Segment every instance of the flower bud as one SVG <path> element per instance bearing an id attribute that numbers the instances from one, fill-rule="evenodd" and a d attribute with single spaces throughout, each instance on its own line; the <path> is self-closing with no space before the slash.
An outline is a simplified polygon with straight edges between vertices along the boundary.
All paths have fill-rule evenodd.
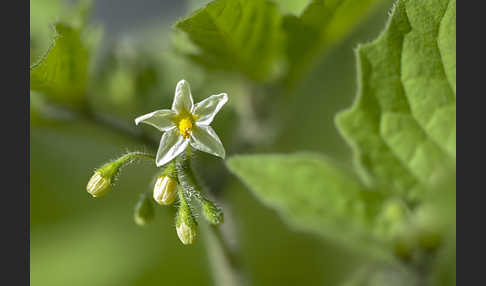
<path id="1" fill-rule="evenodd" d="M 197 233 L 197 224 L 191 212 L 189 207 L 185 201 L 181 203 L 176 220 L 176 228 L 177 234 L 181 242 L 186 245 L 191 244 L 195 241 Z"/>
<path id="2" fill-rule="evenodd" d="M 153 193 L 153 197 L 156 202 L 161 205 L 169 205 L 173 203 L 177 195 L 177 183 L 176 179 L 166 175 L 161 175 L 163 176 L 158 177 L 154 187 Z"/>
<path id="3" fill-rule="evenodd" d="M 176 227 L 177 233 L 179 238 L 182 243 L 186 245 L 188 244 L 192 244 L 195 240 L 197 232 L 197 230 L 194 226 L 196 225 L 188 225 L 185 221 L 181 221 Z"/>
<path id="4" fill-rule="evenodd" d="M 111 178 L 103 176 L 101 171 L 96 171 L 95 172 L 89 181 L 87 185 L 87 192 L 91 194 L 94 197 L 99 197 L 105 195 L 111 188 Z"/>
<path id="5" fill-rule="evenodd" d="M 149 197 L 145 193 L 141 195 L 141 196 L 135 207 L 134 218 L 135 222 L 137 225 L 142 226 L 148 223 L 153 220 L 154 214 L 154 210 L 153 205 Z"/>
<path id="6" fill-rule="evenodd" d="M 221 209 L 218 207 L 212 202 L 206 199 L 205 199 L 201 202 L 202 206 L 202 209 L 205 217 L 211 224 L 216 225 L 221 224 L 224 220 L 224 215 Z"/>
<path id="7" fill-rule="evenodd" d="M 89 181 L 87 185 L 87 192 L 91 194 L 94 197 L 100 197 L 106 194 L 110 190 L 112 186 L 112 182 L 116 176 L 119 171 L 121 166 L 128 161 L 129 157 L 123 155 L 122 157 L 114 161 L 107 163 L 97 170 L 95 172 Z"/>

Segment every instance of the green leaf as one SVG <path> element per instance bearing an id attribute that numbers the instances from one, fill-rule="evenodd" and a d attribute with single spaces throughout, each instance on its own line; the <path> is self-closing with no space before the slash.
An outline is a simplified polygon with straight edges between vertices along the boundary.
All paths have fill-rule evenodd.
<path id="1" fill-rule="evenodd" d="M 273 2 L 277 4 L 281 12 L 281 13 L 286 14 L 290 13 L 291 14 L 300 14 L 306 7 L 310 1 L 308 0 L 273 0 Z"/>
<path id="2" fill-rule="evenodd" d="M 354 176 L 341 169 L 328 159 L 316 154 L 301 153 L 288 155 L 256 155 L 234 156 L 227 161 L 228 168 L 236 175 L 267 205 L 279 211 L 287 221 L 296 227 L 315 232 L 360 251 L 369 251 L 375 255 L 387 255 L 384 245 L 376 243 L 387 239 L 377 226 L 389 214 L 389 201 L 380 193 L 365 189 Z"/>
<path id="3" fill-rule="evenodd" d="M 72 106 L 73 107 L 80 106 L 86 102 L 86 92 L 88 75 L 88 62 L 90 54 L 88 47 L 81 39 L 81 29 L 59 21 L 55 26 L 56 31 L 56 35 L 50 48 L 43 58 L 37 63 L 30 68 L 30 89 L 44 94 L 52 101 Z"/>
<path id="4" fill-rule="evenodd" d="M 384 2 L 383 0 L 313 0 L 307 7 L 300 16 L 287 15 L 284 19 L 283 26 L 288 38 L 287 53 L 289 63 L 289 67 L 285 80 L 290 86 L 296 83 L 315 61 L 317 57 L 324 54 L 337 44 L 346 36 L 368 15 L 380 4 Z"/>
<path id="5" fill-rule="evenodd" d="M 154 55 L 137 46 L 129 42 L 115 41 L 109 46 L 108 51 L 104 57 L 99 63 L 99 67 L 94 74 L 95 79 L 90 86 L 89 93 L 91 99 L 96 102 L 97 110 L 114 117 L 128 119 L 131 125 L 134 117 L 147 112 L 146 107 L 163 106 L 161 101 L 162 97 L 160 88 L 164 83 L 165 78 L 162 72 L 162 63 L 156 59 Z M 159 101 L 156 103 L 148 104 L 151 97 L 156 97 Z"/>
<path id="6" fill-rule="evenodd" d="M 456 155 L 456 130 L 455 53 L 455 21 L 456 0 L 440 0 L 422 1 L 400 0 L 394 7 L 391 18 L 384 33 L 376 40 L 370 44 L 360 46 L 357 51 L 359 79 L 359 87 L 357 99 L 352 107 L 338 115 L 336 119 L 338 127 L 353 149 L 357 168 L 365 183 L 383 188 L 388 187 L 389 191 L 412 199 L 417 199 L 423 196 L 424 186 L 445 169 L 454 168 Z"/>
<path id="7" fill-rule="evenodd" d="M 199 49 L 198 53 L 188 54 L 191 59 L 207 68 L 220 70 L 241 72 L 251 79 L 258 81 L 264 81 L 272 77 L 276 61 L 281 55 L 281 47 L 283 39 L 281 28 L 281 17 L 275 4 L 264 0 L 218 0 L 210 3 L 205 7 L 197 11 L 190 16 L 176 23 L 175 27 L 187 33 L 188 37 Z"/>

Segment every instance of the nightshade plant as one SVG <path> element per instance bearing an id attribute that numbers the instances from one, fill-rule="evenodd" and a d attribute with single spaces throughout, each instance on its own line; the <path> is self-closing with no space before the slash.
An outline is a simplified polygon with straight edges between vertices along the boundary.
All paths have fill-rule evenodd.
<path id="1" fill-rule="evenodd" d="M 69 110 L 72 116 L 127 136 L 155 153 L 143 151 L 128 152 L 96 169 L 93 174 L 87 167 L 83 185 L 91 174 L 85 189 L 94 197 L 101 197 L 110 192 L 124 167 L 140 159 L 146 160 L 157 170 L 152 183 L 145 183 L 151 191 L 141 193 L 134 209 L 132 220 L 141 227 L 154 220 L 156 205 L 172 206 L 164 210 L 176 210 L 175 227 L 179 240 L 185 245 L 194 244 L 202 233 L 215 284 L 220 286 L 249 284 L 267 285 L 282 277 L 278 284 L 300 282 L 315 285 L 432 286 L 455 285 L 456 215 L 456 0 L 398 0 L 393 2 L 384 0 L 313 0 L 309 1 L 235 0 L 214 0 L 175 22 L 171 31 L 171 52 L 159 57 L 159 41 L 147 42 L 146 46 L 156 48 L 147 54 L 114 49 L 96 70 L 87 65 L 97 46 L 83 20 L 75 23 L 64 19 L 53 25 L 56 33 L 47 53 L 31 67 L 31 119 L 39 125 L 63 119 L 48 111 L 54 108 Z M 350 53 L 355 50 L 357 80 L 344 78 L 351 72 L 340 70 L 350 55 L 343 53 L 328 57 L 374 11 L 384 11 L 383 3 L 389 4 L 389 20 L 378 38 L 374 29 L 367 44 L 346 43 Z M 322 255 L 313 249 L 309 259 L 300 253 L 305 244 L 315 240 L 302 240 L 300 244 L 286 241 L 295 234 L 268 224 L 267 212 L 258 212 L 257 202 L 240 206 L 239 217 L 232 216 L 231 207 L 237 208 L 240 189 L 250 191 L 262 206 L 274 210 L 291 229 L 310 233 L 327 247 Z M 344 258 L 329 255 L 335 248 L 352 254 Z M 280 261 L 280 254 L 287 253 L 299 263 Z M 267 266 L 277 261 L 285 268 L 275 275 L 275 268 Z M 264 277 L 263 273 L 271 273 L 271 282 L 250 281 Z M 354 102 L 350 105 L 354 80 L 358 83 Z M 193 95 L 214 94 L 194 103 Z M 303 2 L 301 9 L 290 9 L 291 3 Z M 275 258 L 258 252 L 272 251 Z M 230 228 L 238 223 L 239 234 Z M 98 153 L 96 160 L 107 160 Z"/>

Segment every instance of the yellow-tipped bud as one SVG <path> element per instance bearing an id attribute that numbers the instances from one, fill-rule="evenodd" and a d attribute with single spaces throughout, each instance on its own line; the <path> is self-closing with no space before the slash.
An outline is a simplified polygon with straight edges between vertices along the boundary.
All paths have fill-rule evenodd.
<path id="1" fill-rule="evenodd" d="M 161 205 L 169 205 L 173 203 L 176 198 L 177 194 L 177 183 L 176 179 L 165 175 L 161 175 L 163 176 L 158 177 L 154 187 L 153 197 L 156 202 Z"/>
<path id="2" fill-rule="evenodd" d="M 96 171 L 90 179 L 87 185 L 87 192 L 91 194 L 94 197 L 99 197 L 105 195 L 111 188 L 111 178 L 102 175 L 102 172 L 98 171 Z"/>

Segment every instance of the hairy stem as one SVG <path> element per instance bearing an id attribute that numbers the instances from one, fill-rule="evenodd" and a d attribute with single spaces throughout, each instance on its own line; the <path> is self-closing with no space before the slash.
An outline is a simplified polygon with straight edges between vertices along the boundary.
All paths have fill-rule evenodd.
<path id="1" fill-rule="evenodd" d="M 141 158 L 153 160 L 155 161 L 155 157 L 153 154 L 138 151 L 132 152 L 131 152 L 124 155 L 119 159 L 128 159 L 128 160 L 137 158 Z"/>

